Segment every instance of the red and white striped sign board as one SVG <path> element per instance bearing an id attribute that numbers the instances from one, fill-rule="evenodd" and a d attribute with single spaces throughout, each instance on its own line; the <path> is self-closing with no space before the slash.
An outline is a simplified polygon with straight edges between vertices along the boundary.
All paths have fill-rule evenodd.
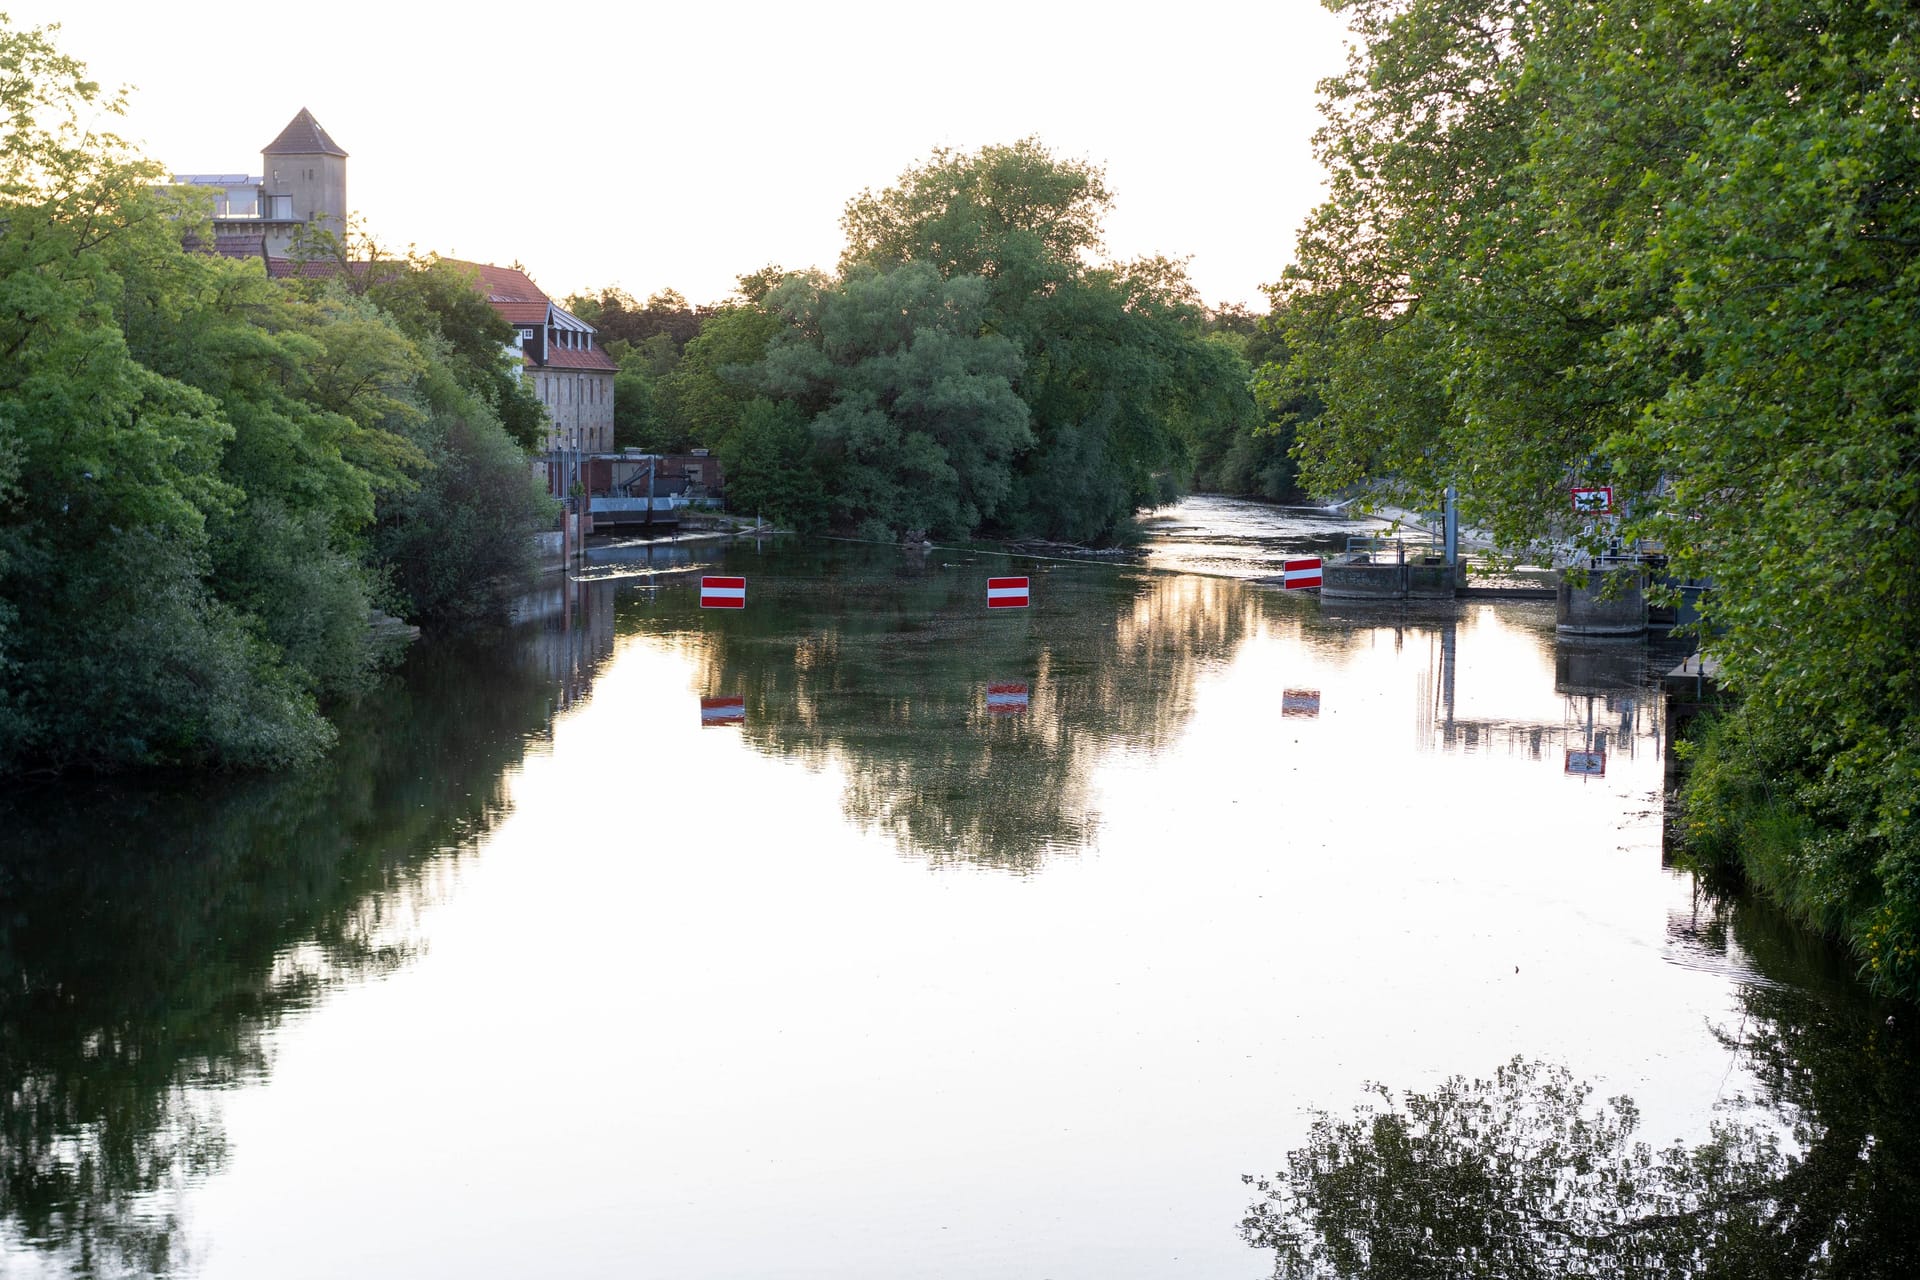
<path id="1" fill-rule="evenodd" d="M 989 609 L 1010 608 L 1025 608 L 1029 606 L 1029 577 L 989 577 L 987 585 L 987 605 Z"/>
<path id="2" fill-rule="evenodd" d="M 1282 696 L 1281 713 L 1283 717 L 1317 718 L 1320 712 L 1320 692 L 1316 690 L 1307 690 L 1285 689 Z"/>
<path id="3" fill-rule="evenodd" d="M 1322 563 L 1319 557 L 1290 559 L 1283 562 L 1283 586 L 1287 589 L 1319 588 L 1322 583 Z"/>
<path id="4" fill-rule="evenodd" d="M 744 608 L 746 589 L 745 577 L 702 576 L 700 602 L 702 608 Z"/>
<path id="5" fill-rule="evenodd" d="M 745 716 L 743 696 L 730 696 L 701 697 L 701 722 L 703 727 L 734 725 L 743 725 Z"/>
<path id="6" fill-rule="evenodd" d="M 1024 683 L 991 683 L 987 686 L 986 699 L 987 709 L 990 715 L 999 716 L 1024 715 L 1028 710 L 1030 698 L 1029 686 Z"/>

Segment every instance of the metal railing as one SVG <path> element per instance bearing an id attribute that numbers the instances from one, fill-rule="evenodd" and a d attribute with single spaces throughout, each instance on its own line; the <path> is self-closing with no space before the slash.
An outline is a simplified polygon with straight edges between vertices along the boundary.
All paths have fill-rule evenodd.
<path id="1" fill-rule="evenodd" d="M 1333 557 L 1333 563 L 1397 565 L 1431 563 L 1445 563 L 1444 547 L 1438 540 L 1379 536 L 1351 536 L 1346 539 L 1346 550 Z"/>

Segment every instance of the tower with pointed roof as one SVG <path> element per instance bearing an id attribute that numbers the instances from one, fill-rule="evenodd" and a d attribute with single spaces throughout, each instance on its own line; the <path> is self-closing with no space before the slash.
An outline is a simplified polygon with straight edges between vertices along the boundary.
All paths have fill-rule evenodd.
<path id="1" fill-rule="evenodd" d="M 174 174 L 174 183 L 216 188 L 213 219 L 217 251 L 235 256 L 285 257 L 301 231 L 314 226 L 341 232 L 347 215 L 346 154 L 304 106 L 272 142 L 262 149 L 262 173 L 258 176 L 228 174 Z"/>
<path id="2" fill-rule="evenodd" d="M 337 233 L 343 229 L 346 212 L 346 152 L 336 144 L 304 106 L 278 136 L 262 149 L 262 202 L 276 213 L 289 214 L 294 222 L 310 226 L 325 226 Z"/>

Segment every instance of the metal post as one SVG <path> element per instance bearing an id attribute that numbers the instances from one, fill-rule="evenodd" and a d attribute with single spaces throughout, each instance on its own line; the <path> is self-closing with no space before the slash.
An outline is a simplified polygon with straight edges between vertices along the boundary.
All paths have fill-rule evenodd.
<path id="1" fill-rule="evenodd" d="M 1448 567 L 1452 568 L 1457 565 L 1459 535 L 1457 505 L 1457 491 L 1454 485 L 1449 485 L 1445 491 L 1444 517 L 1445 541 L 1445 560 Z"/>

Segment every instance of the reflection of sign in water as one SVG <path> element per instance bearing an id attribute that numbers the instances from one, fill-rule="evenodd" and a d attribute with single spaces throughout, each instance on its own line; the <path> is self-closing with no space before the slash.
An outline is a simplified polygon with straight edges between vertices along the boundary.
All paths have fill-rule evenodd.
<path id="1" fill-rule="evenodd" d="M 1573 488 L 1572 493 L 1573 510 L 1577 513 L 1590 514 L 1604 514 L 1611 513 L 1613 509 L 1613 490 L 1611 486 L 1601 487 Z"/>
<path id="2" fill-rule="evenodd" d="M 1579 750 L 1570 748 L 1566 751 L 1564 772 L 1569 775 L 1601 777 L 1605 775 L 1606 752 L 1598 750 Z"/>
<path id="3" fill-rule="evenodd" d="M 723 696 L 701 697 L 701 722 L 704 727 L 718 725 L 742 725 L 744 721 L 744 697 L 737 696 Z"/>
<path id="4" fill-rule="evenodd" d="M 1282 696 L 1281 712 L 1284 717 L 1298 717 L 1313 718 L 1318 716 L 1320 711 L 1320 692 L 1316 690 L 1307 690 L 1285 689 Z"/>
<path id="5" fill-rule="evenodd" d="M 744 608 L 746 586 L 744 577 L 702 576 L 700 602 L 702 608 Z"/>
<path id="6" fill-rule="evenodd" d="M 989 577 L 987 585 L 987 604 L 988 608 L 1026 608 L 1029 604 L 1029 579 L 1025 577 Z"/>
<path id="7" fill-rule="evenodd" d="M 997 716 L 1009 716 L 1026 714 L 1029 704 L 1029 687 L 1024 683 L 991 683 L 987 686 L 986 703 L 989 714 Z"/>
<path id="8" fill-rule="evenodd" d="M 1319 557 L 1288 559 L 1283 562 L 1283 587 L 1289 589 L 1319 588 L 1322 583 L 1322 563 Z"/>

